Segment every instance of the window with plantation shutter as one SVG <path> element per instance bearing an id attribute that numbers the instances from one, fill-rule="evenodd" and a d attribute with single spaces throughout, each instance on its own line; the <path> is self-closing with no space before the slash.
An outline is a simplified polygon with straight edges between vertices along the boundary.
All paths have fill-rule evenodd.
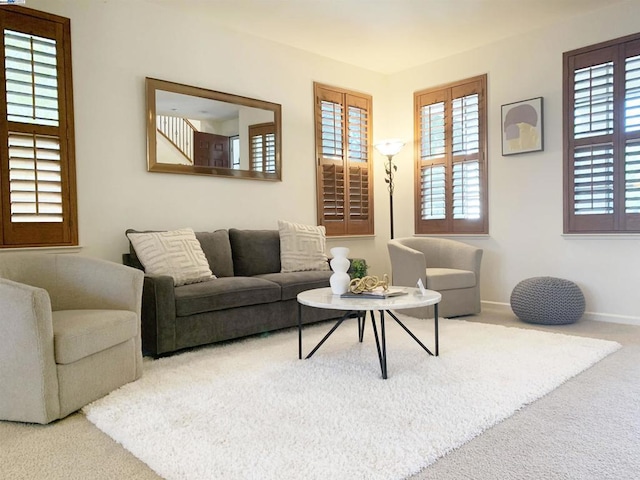
<path id="1" fill-rule="evenodd" d="M 372 101 L 371 96 L 338 88 L 314 83 L 315 101 L 316 152 L 317 168 L 318 224 L 325 226 L 328 235 L 361 235 L 374 233 L 372 187 L 372 169 L 370 164 L 372 111 Z"/>
<path id="2" fill-rule="evenodd" d="M 564 233 L 640 233 L 640 34 L 638 34 L 565 53 L 563 57 L 564 71 Z"/>
<path id="3" fill-rule="evenodd" d="M 249 130 L 250 148 L 249 150 L 250 170 L 269 173 L 276 173 L 275 136 L 275 123 L 269 123 L 250 125 Z"/>
<path id="4" fill-rule="evenodd" d="M 488 233 L 486 138 L 486 75 L 443 86 L 414 93 L 415 114 L 414 119 L 417 142 L 415 167 L 416 171 L 415 196 L 416 200 L 415 225 L 416 233 L 425 234 Z"/>
<path id="5" fill-rule="evenodd" d="M 1 177 L 0 182 L 1 247 L 77 245 L 77 227 L 76 214 L 70 43 L 70 23 L 68 19 L 20 7 L 0 7 L 0 25 L 2 33 L 3 77 L 0 88 L 4 101 L 0 110 L 0 140 L 4 145 L 0 152 Z"/>

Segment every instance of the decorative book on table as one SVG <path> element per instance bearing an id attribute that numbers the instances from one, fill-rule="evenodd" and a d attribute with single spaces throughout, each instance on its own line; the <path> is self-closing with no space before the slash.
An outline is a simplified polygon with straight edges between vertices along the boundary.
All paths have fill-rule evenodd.
<path id="1" fill-rule="evenodd" d="M 407 293 L 404 289 L 400 288 L 390 288 L 386 290 L 382 288 L 377 288 L 371 291 L 365 291 L 358 293 L 351 292 L 347 292 L 341 295 L 341 298 L 363 298 L 382 299 L 397 296 L 403 295 L 407 295 Z"/>

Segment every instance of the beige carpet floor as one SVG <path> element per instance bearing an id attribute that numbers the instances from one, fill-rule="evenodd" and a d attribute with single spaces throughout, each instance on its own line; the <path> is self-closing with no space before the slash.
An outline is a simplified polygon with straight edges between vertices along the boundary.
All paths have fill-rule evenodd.
<path id="1" fill-rule="evenodd" d="M 521 323 L 508 310 L 485 308 L 482 314 L 464 320 L 543 330 L 613 340 L 622 344 L 623 348 L 495 427 L 433 464 L 412 479 L 472 479 L 476 480 L 513 479 L 636 479 L 640 470 L 640 342 L 640 327 L 584 320 L 572 325 L 560 326 L 533 326 Z M 77 413 L 45 427 L 0 421 L 0 479 L 158 479 L 156 474 L 85 419 L 83 415 Z"/>

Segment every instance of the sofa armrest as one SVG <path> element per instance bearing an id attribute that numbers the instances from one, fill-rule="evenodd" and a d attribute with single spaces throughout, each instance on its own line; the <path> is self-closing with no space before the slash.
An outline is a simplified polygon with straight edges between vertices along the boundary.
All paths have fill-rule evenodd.
<path id="1" fill-rule="evenodd" d="M 2 305 L 2 335 L 0 335 L 0 383 L 2 390 L 0 397 L 0 419 L 27 422 L 47 423 L 58 417 L 60 412 L 56 366 L 54 356 L 53 330 L 51 305 L 48 293 L 43 289 L 0 278 L 0 305 Z"/>
<path id="2" fill-rule="evenodd" d="M 156 357 L 164 353 L 174 351 L 176 347 L 176 325 L 175 290 L 173 277 L 161 275 L 145 275 L 142 296 L 142 353 Z"/>
<path id="3" fill-rule="evenodd" d="M 423 284 L 426 285 L 426 262 L 424 254 L 417 250 L 410 248 L 392 240 L 388 244 L 388 249 L 390 257 L 392 269 L 392 285 L 415 287 L 419 279 L 422 279 Z"/>

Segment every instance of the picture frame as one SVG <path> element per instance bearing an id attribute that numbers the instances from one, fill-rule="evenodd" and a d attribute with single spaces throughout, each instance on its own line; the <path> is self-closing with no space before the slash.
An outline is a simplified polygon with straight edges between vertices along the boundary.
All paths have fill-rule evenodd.
<path id="1" fill-rule="evenodd" d="M 532 152 L 543 151 L 544 147 L 543 112 L 543 97 L 537 97 L 529 99 L 502 105 L 501 112 L 502 154 L 504 156 L 513 155 Z"/>

